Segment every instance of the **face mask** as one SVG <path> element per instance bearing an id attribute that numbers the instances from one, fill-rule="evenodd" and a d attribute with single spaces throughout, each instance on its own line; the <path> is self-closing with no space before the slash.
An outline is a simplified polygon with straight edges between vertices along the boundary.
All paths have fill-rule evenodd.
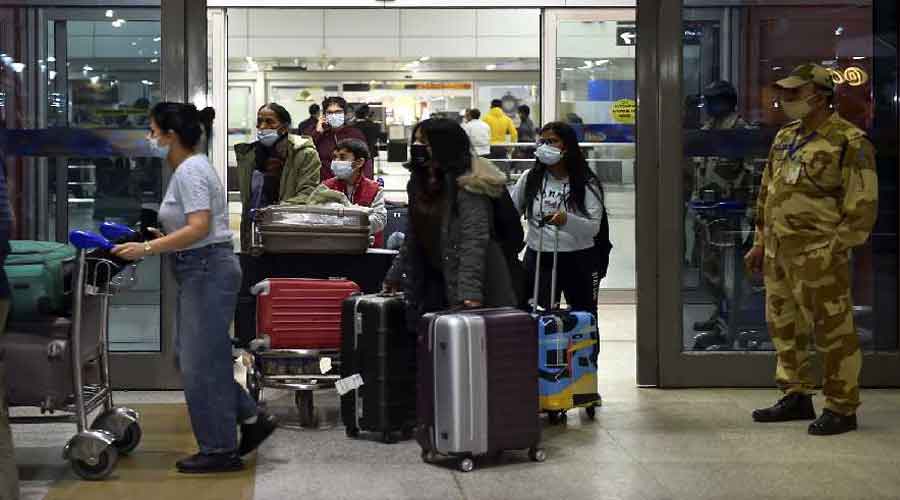
<path id="1" fill-rule="evenodd" d="M 537 160 L 543 164 L 549 166 L 559 163 L 562 157 L 562 153 L 561 150 L 548 144 L 543 144 L 539 147 L 538 147 L 534 154 Z"/>
<path id="2" fill-rule="evenodd" d="M 326 114 L 326 120 L 332 128 L 338 128 L 344 125 L 345 121 L 345 114 L 341 113 Z"/>
<path id="3" fill-rule="evenodd" d="M 164 146 L 159 145 L 158 138 L 148 137 L 147 139 L 149 147 L 153 156 L 163 159 L 167 158 L 169 151 L 170 147 L 168 145 Z"/>
<path id="4" fill-rule="evenodd" d="M 258 129 L 257 134 L 257 138 L 261 144 L 267 147 L 270 147 L 275 144 L 280 136 L 277 130 L 269 129 Z"/>
<path id="5" fill-rule="evenodd" d="M 785 114 L 792 120 L 800 120 L 806 117 L 814 110 L 809 101 L 817 96 L 814 95 L 807 98 L 795 101 L 781 101 L 781 105 Z"/>
<path id="6" fill-rule="evenodd" d="M 353 169 L 352 162 L 339 160 L 334 160 L 331 164 L 331 169 L 335 177 L 341 180 L 348 180 L 352 177 Z"/>
<path id="7" fill-rule="evenodd" d="M 422 144 L 412 144 L 410 150 L 410 160 L 413 165 L 420 166 L 424 164 L 430 160 L 430 155 L 427 149 L 427 146 Z"/>

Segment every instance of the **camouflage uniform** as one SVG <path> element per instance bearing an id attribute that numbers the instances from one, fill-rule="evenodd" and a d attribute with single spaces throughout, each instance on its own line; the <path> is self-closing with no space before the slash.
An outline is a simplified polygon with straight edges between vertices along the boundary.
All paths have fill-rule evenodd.
<path id="1" fill-rule="evenodd" d="M 758 222 L 755 245 L 765 245 L 764 273 L 766 289 L 766 316 L 769 333 L 777 350 L 776 384 L 786 393 L 810 393 L 814 387 L 808 349 L 809 336 L 814 336 L 817 349 L 824 357 L 824 391 L 827 409 L 842 415 L 851 415 L 859 405 L 858 379 L 862 360 L 852 312 L 849 254 L 850 249 L 865 243 L 876 219 L 878 190 L 873 147 L 860 129 L 834 113 L 811 135 L 801 131 L 801 121 L 790 122 L 780 130 L 773 143 L 763 177 L 757 205 Z"/>

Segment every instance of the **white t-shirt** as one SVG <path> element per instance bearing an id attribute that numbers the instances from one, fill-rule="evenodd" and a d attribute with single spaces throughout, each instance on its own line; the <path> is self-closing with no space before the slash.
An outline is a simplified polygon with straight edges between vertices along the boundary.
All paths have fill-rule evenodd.
<path id="1" fill-rule="evenodd" d="M 490 126 L 482 120 L 472 120 L 462 125 L 470 139 L 473 149 L 478 156 L 483 156 L 490 153 L 491 131 Z"/>
<path id="2" fill-rule="evenodd" d="M 556 225 L 539 225 L 544 216 L 550 215 L 560 210 L 567 212 L 567 223 L 559 228 L 559 252 L 566 252 L 583 250 L 593 246 L 595 237 L 599 230 L 602 218 L 603 207 L 597 193 L 586 187 L 585 198 L 586 214 L 577 209 L 566 208 L 570 193 L 568 178 L 559 180 L 546 171 L 541 188 L 535 196 L 532 207 L 532 215 L 528 221 L 527 244 L 530 249 L 540 251 L 541 247 L 540 238 L 543 230 L 543 252 L 553 252 L 555 243 Z M 512 192 L 512 198 L 520 213 L 527 214 L 525 207 L 525 192 L 527 179 L 532 173 L 531 169 L 519 178 Z"/>
<path id="3" fill-rule="evenodd" d="M 209 232 L 205 238 L 185 249 L 199 248 L 217 243 L 232 241 L 232 233 L 229 227 L 229 218 L 224 188 L 206 155 L 196 154 L 183 161 L 175 170 L 171 177 L 159 211 L 159 219 L 165 233 L 171 233 L 187 225 L 187 214 L 205 210 L 210 211 L 211 217 Z"/>

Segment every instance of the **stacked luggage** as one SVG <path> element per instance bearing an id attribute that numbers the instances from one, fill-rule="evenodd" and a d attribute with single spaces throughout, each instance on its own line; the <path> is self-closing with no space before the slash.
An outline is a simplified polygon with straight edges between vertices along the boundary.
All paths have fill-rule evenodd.
<path id="1" fill-rule="evenodd" d="M 251 246 L 259 253 L 340 254 L 364 254 L 369 246 L 369 210 L 361 207 L 339 207 L 299 205 L 275 205 L 255 211 L 253 215 Z"/>

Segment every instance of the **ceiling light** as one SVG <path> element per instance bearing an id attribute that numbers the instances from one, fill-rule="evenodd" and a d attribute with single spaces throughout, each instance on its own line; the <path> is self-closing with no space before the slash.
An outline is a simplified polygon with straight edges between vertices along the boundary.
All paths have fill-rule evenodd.
<path id="1" fill-rule="evenodd" d="M 150 63 L 158 63 L 159 59 L 157 58 L 152 58 L 154 59 L 150 59 Z"/>
<path id="2" fill-rule="evenodd" d="M 25 64 L 19 62 L 15 62 L 10 64 L 10 66 L 14 72 L 19 73 L 21 73 L 24 69 L 25 68 Z"/>
<path id="3" fill-rule="evenodd" d="M 88 71 L 93 71 L 94 69 L 94 68 L 88 65 L 84 65 L 82 68 L 82 70 L 87 72 Z"/>
<path id="4" fill-rule="evenodd" d="M 864 56 L 855 56 L 851 58 L 854 60 L 862 60 L 867 58 Z"/>
<path id="5" fill-rule="evenodd" d="M 111 23 L 114 28 L 119 28 L 123 27 L 126 23 L 126 20 L 122 19 L 117 19 Z"/>
<path id="6" fill-rule="evenodd" d="M 153 82 L 148 80 L 142 80 L 141 83 L 148 86 L 152 86 L 153 84 Z"/>
<path id="7" fill-rule="evenodd" d="M 419 58 L 419 61 L 424 62 L 430 60 L 430 56 L 423 56 Z"/>
<path id="8" fill-rule="evenodd" d="M 112 10 L 106 10 L 105 15 L 105 17 L 110 18 L 114 17 L 114 11 Z"/>
<path id="9" fill-rule="evenodd" d="M 574 68 L 570 67 L 565 67 L 561 69 L 564 71 L 574 71 Z"/>
<path id="10" fill-rule="evenodd" d="M 335 65 L 334 64 L 330 64 L 327 66 L 327 70 L 331 71 L 335 69 Z"/>
<path id="11" fill-rule="evenodd" d="M 152 39 L 154 40 L 152 41 L 156 42 L 160 42 L 161 41 L 161 37 L 156 37 Z"/>
<path id="12" fill-rule="evenodd" d="M 497 69 L 497 68 L 496 64 L 490 64 L 484 67 L 488 71 L 492 71 Z"/>
<path id="13" fill-rule="evenodd" d="M 100 77 L 98 76 L 93 76 L 89 79 L 92 85 L 93 84 L 95 85 L 99 83 Z"/>
<path id="14" fill-rule="evenodd" d="M 135 47 L 136 45 L 137 47 L 137 42 L 131 42 L 131 46 Z"/>
<path id="15" fill-rule="evenodd" d="M 834 31 L 835 36 L 841 36 L 844 32 L 844 27 L 840 26 Z"/>
<path id="16" fill-rule="evenodd" d="M 595 61 L 595 65 L 599 66 L 607 64 L 610 62 L 608 59 L 601 59 L 603 60 L 599 60 Z"/>
<path id="17" fill-rule="evenodd" d="M 47 58 L 47 62 L 56 62 L 56 58 L 52 56 L 51 56 Z"/>
<path id="18" fill-rule="evenodd" d="M 54 80 L 57 74 L 57 72 L 52 70 L 50 72 L 49 70 L 48 76 L 50 80 Z"/>
<path id="19" fill-rule="evenodd" d="M 584 64 L 586 68 L 590 68 L 594 66 L 594 62 L 590 60 L 586 60 L 585 59 Z"/>
<path id="20" fill-rule="evenodd" d="M 251 63 L 253 62 L 253 57 L 251 56 L 246 56 L 245 58 L 246 62 Z"/>
<path id="21" fill-rule="evenodd" d="M 153 53 L 155 55 L 159 55 L 159 51 L 158 50 L 154 50 Z"/>

